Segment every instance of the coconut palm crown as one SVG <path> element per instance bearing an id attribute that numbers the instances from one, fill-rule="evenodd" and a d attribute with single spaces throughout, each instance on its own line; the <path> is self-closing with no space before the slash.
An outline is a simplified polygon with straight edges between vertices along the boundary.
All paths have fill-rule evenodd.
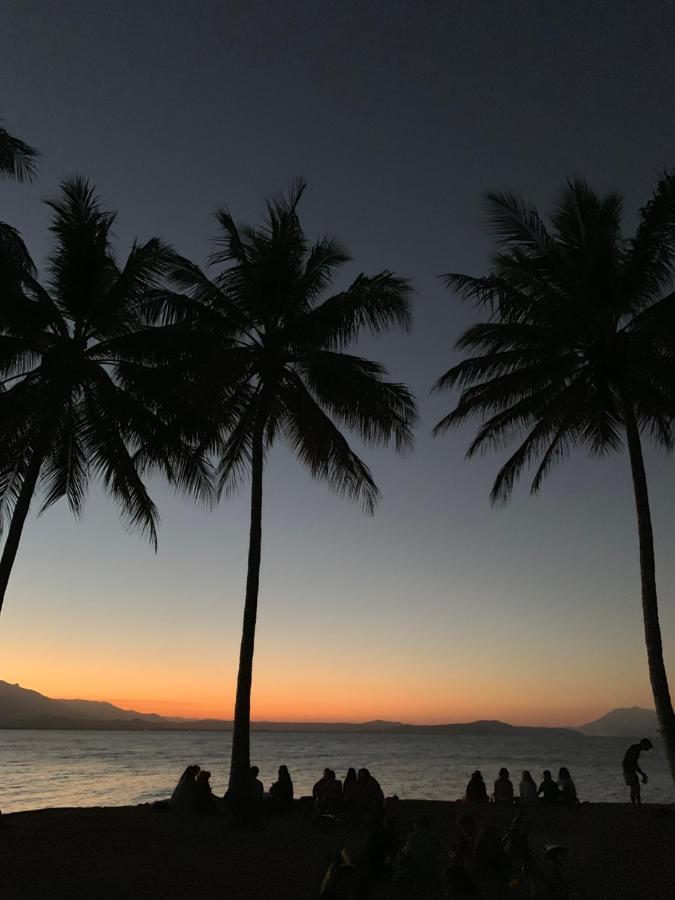
<path id="1" fill-rule="evenodd" d="M 306 185 L 297 181 L 287 196 L 268 202 L 266 222 L 260 227 L 238 226 L 225 208 L 216 213 L 220 231 L 211 263 L 221 269 L 212 280 L 188 261 L 177 259 L 171 275 L 174 284 L 189 300 L 187 316 L 199 308 L 200 326 L 213 334 L 214 348 L 207 363 L 199 361 L 204 392 L 221 390 L 221 436 L 217 449 L 219 462 L 216 474 L 220 491 L 232 491 L 244 480 L 251 479 L 251 523 L 244 619 L 236 697 L 229 795 L 245 802 L 248 788 L 250 702 L 261 549 L 262 494 L 264 458 L 277 440 L 283 438 L 314 477 L 326 481 L 334 491 L 356 500 L 368 512 L 373 512 L 379 493 L 370 470 L 350 446 L 341 429 L 353 430 L 365 444 L 394 444 L 399 451 L 411 445 L 415 403 L 406 386 L 385 380 L 386 372 L 381 364 L 344 351 L 364 331 L 377 334 L 393 327 L 410 328 L 409 283 L 386 270 L 373 276 L 359 275 L 345 290 L 323 299 L 339 267 L 351 259 L 342 244 L 327 236 L 309 244 L 299 222 L 298 205 Z"/>
<path id="2" fill-rule="evenodd" d="M 141 478 L 144 468 L 160 465 L 173 485 L 204 497 L 208 492 L 208 470 L 199 453 L 167 414 L 167 399 L 158 388 L 144 392 L 151 371 L 157 384 L 163 380 L 156 361 L 164 358 L 167 371 L 171 369 L 166 351 L 176 339 L 171 330 L 148 327 L 144 304 L 159 284 L 169 250 L 157 239 L 134 244 L 123 267 L 118 264 L 111 248 L 111 229 L 115 216 L 102 210 L 92 187 L 79 177 L 63 183 L 60 198 L 49 203 L 54 213 L 51 229 L 56 243 L 48 261 L 49 280 L 42 285 L 32 264 L 0 243 L 0 524 L 6 532 L 0 564 L 0 610 L 26 518 L 35 491 L 41 492 L 43 511 L 65 496 L 74 514 L 80 515 L 91 477 L 99 478 L 121 508 L 129 528 L 140 531 L 156 544 L 157 511 Z M 167 330 L 170 341 L 159 341 Z"/>
<path id="3" fill-rule="evenodd" d="M 628 447 L 638 520 L 644 623 L 653 696 L 672 774 L 675 779 L 675 724 L 663 656 L 657 601 L 652 527 L 642 447 L 644 441 L 672 450 L 675 407 L 675 294 L 672 287 L 675 256 L 675 178 L 666 174 L 641 212 L 635 236 L 626 240 L 621 233 L 622 203 L 614 193 L 602 198 L 581 178 L 566 183 L 548 229 L 533 206 L 509 192 L 488 195 L 489 223 L 499 248 L 489 274 L 481 278 L 449 273 L 446 285 L 488 310 L 488 319 L 466 330 L 456 346 L 468 356 L 437 380 L 435 390 L 462 388 L 457 406 L 434 428 L 437 435 L 478 415 L 482 422 L 467 456 L 505 448 L 517 441 L 516 447 L 499 471 L 490 495 L 495 504 L 507 500 L 519 475 L 533 467 L 532 492 L 538 491 L 551 468 L 580 446 L 599 456 Z"/>

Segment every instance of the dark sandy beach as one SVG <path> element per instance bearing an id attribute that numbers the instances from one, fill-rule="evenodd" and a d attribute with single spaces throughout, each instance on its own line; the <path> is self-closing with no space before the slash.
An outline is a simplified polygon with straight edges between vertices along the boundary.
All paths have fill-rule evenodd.
<path id="1" fill-rule="evenodd" d="M 253 829 L 235 829 L 219 818 L 155 813 L 146 806 L 136 807 L 43 810 L 2 816 L 0 828 L 0 898 L 15 898 L 196 898 L 219 897 L 243 900 L 262 898 L 316 898 L 322 875 L 333 853 L 344 845 L 357 851 L 366 834 L 358 829 L 319 822 L 298 809 L 284 816 L 265 818 Z M 532 849 L 539 855 L 545 842 L 562 842 L 570 848 L 569 878 L 578 896 L 587 900 L 665 900 L 675 897 L 675 808 L 647 806 L 637 811 L 626 805 L 598 804 L 569 809 L 535 809 L 527 811 L 527 829 Z M 480 825 L 492 824 L 504 832 L 515 811 L 491 806 L 476 808 L 433 801 L 401 801 L 396 816 L 401 827 L 421 811 L 427 814 L 444 849 L 454 842 L 456 815 L 469 809 Z M 372 897 L 399 897 L 390 885 L 382 885 Z"/>

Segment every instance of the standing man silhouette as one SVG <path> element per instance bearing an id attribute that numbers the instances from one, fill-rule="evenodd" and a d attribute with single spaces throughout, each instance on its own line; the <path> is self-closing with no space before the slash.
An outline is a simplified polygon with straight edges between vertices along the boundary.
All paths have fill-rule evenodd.
<path id="1" fill-rule="evenodd" d="M 648 780 L 647 774 L 639 767 L 639 758 L 642 751 L 651 750 L 653 746 L 651 741 L 644 737 L 639 743 L 633 744 L 628 748 L 624 756 L 622 766 L 623 764 L 624 781 L 630 788 L 630 798 L 633 806 L 637 806 L 641 805 L 641 791 L 639 774 L 644 785 Z"/>

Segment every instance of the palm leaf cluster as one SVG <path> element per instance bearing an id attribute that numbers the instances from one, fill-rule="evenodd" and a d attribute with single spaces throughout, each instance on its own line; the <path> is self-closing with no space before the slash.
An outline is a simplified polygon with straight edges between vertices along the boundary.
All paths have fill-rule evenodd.
<path id="1" fill-rule="evenodd" d="M 259 227 L 238 226 L 225 208 L 216 213 L 220 230 L 210 262 L 221 270 L 211 280 L 191 262 L 175 255 L 167 278 L 180 294 L 163 296 L 159 314 L 169 320 L 211 335 L 211 345 L 200 357 L 198 383 L 212 387 L 211 403 L 220 404 L 220 439 L 207 445 L 218 453 L 217 488 L 229 494 L 249 475 L 256 424 L 262 431 L 265 450 L 283 437 L 314 477 L 325 480 L 336 492 L 347 495 L 372 513 L 379 494 L 370 470 L 351 447 L 341 430 L 347 428 L 368 444 L 394 444 L 400 451 L 412 443 L 415 403 L 407 387 L 386 380 L 382 365 L 344 351 L 365 330 L 376 334 L 393 327 L 410 328 L 409 284 L 386 270 L 370 278 L 361 274 L 343 291 L 322 299 L 334 279 L 337 268 L 351 259 L 342 244 L 331 238 L 322 238 L 310 246 L 302 230 L 296 210 L 305 186 L 299 181 L 286 197 L 269 202 L 265 224 Z"/>
<path id="2" fill-rule="evenodd" d="M 180 363 L 169 354 L 176 337 L 172 329 L 147 326 L 145 306 L 160 282 L 169 252 L 159 239 L 135 244 L 122 266 L 111 249 L 111 229 L 115 216 L 102 210 L 92 188 L 80 178 L 64 183 L 60 199 L 52 201 L 54 248 L 48 260 L 48 282 L 44 285 L 37 279 L 35 268 L 13 254 L 0 254 L 0 378 L 0 522 L 10 522 L 22 491 L 38 488 L 43 496 L 42 510 L 65 497 L 76 516 L 81 512 L 91 477 L 98 477 L 120 506 L 130 528 L 139 530 L 156 544 L 157 511 L 142 480 L 140 463 L 162 465 L 173 483 L 199 494 L 208 490 L 208 473 L 187 436 L 166 411 L 166 387 L 160 387 Z"/>
<path id="3" fill-rule="evenodd" d="M 615 194 L 601 198 L 582 180 L 568 182 L 548 229 L 534 208 L 512 193 L 489 194 L 490 228 L 499 246 L 490 274 L 480 278 L 450 273 L 446 284 L 490 311 L 489 319 L 466 330 L 456 346 L 469 355 L 435 382 L 436 391 L 459 385 L 462 391 L 456 407 L 436 425 L 437 434 L 478 414 L 483 422 L 468 450 L 468 456 L 519 444 L 499 471 L 491 493 L 494 503 L 506 500 L 521 473 L 533 465 L 532 491 L 537 492 L 550 469 L 577 447 L 587 447 L 593 455 L 611 452 L 622 447 L 627 410 L 632 410 L 642 431 L 670 450 L 673 440 L 672 425 L 675 406 L 675 296 L 672 292 L 675 224 L 675 179 L 666 176 L 643 212 L 635 237 L 627 241 L 621 234 L 621 201 Z"/>

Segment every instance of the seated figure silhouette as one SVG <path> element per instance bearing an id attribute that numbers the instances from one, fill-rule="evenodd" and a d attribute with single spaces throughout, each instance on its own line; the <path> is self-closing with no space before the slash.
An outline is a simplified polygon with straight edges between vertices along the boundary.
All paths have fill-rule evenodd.
<path id="1" fill-rule="evenodd" d="M 375 816 L 358 861 L 358 867 L 365 883 L 374 884 L 383 874 L 388 866 L 395 860 L 399 847 L 399 836 L 394 818 L 390 815 L 385 816 L 381 809 Z"/>
<path id="2" fill-rule="evenodd" d="M 356 786 L 354 796 L 354 808 L 362 815 L 366 816 L 375 815 L 382 809 L 384 802 L 384 794 L 378 782 L 371 774 L 367 768 L 358 769 Z"/>
<path id="3" fill-rule="evenodd" d="M 560 791 L 559 802 L 563 805 L 574 806 L 579 804 L 576 788 L 569 771 L 566 767 L 560 767 L 557 785 Z"/>
<path id="4" fill-rule="evenodd" d="M 180 777 L 170 799 L 170 807 L 178 812 L 188 812 L 193 810 L 197 793 L 196 779 L 200 769 L 200 765 L 189 765 Z"/>
<path id="5" fill-rule="evenodd" d="M 494 827 L 486 827 L 479 835 L 476 844 L 474 869 L 476 874 L 480 876 L 481 881 L 500 881 L 508 867 L 508 862 L 502 840 Z"/>
<path id="6" fill-rule="evenodd" d="M 340 807 L 342 802 L 342 784 L 336 777 L 335 772 L 329 768 L 325 768 L 321 779 L 313 786 L 312 793 L 316 809 L 320 813 L 327 813 Z"/>
<path id="7" fill-rule="evenodd" d="M 262 781 L 258 778 L 259 772 L 259 768 L 256 766 L 251 766 L 249 770 L 249 783 L 250 795 L 254 805 L 259 805 L 262 801 L 264 793 L 264 787 Z"/>
<path id="8" fill-rule="evenodd" d="M 489 799 L 486 786 L 481 772 L 476 769 L 473 773 L 467 786 L 465 798 L 467 803 L 488 803 Z"/>
<path id="9" fill-rule="evenodd" d="M 350 767 L 347 772 L 342 786 L 343 798 L 343 805 L 348 808 L 353 806 L 356 791 L 357 779 L 356 770 L 352 767 Z"/>
<path id="10" fill-rule="evenodd" d="M 195 783 L 194 796 L 192 806 L 193 811 L 198 812 L 209 812 L 214 810 L 215 805 L 215 801 L 210 783 L 211 773 L 205 770 L 201 770 L 196 777 Z"/>
<path id="11" fill-rule="evenodd" d="M 539 787 L 537 792 L 542 804 L 548 806 L 553 805 L 557 805 L 560 799 L 560 791 L 557 784 L 552 778 L 552 774 L 550 770 L 543 771 L 543 779 Z"/>
<path id="12" fill-rule="evenodd" d="M 475 873 L 478 833 L 475 821 L 471 815 L 463 814 L 457 818 L 457 841 L 449 856 L 449 862 L 443 873 L 441 883 L 442 887 L 445 892 L 442 896 L 454 900 L 462 900 L 479 896 Z"/>
<path id="13" fill-rule="evenodd" d="M 512 804 L 514 797 L 513 785 L 510 779 L 508 770 L 505 768 L 501 768 L 497 779 L 494 784 L 494 792 L 493 794 L 495 803 L 504 804 Z"/>
<path id="14" fill-rule="evenodd" d="M 429 819 L 426 815 L 419 815 L 414 821 L 413 829 L 408 836 L 402 848 L 395 867 L 395 878 L 397 882 L 413 886 L 417 896 L 426 896 L 434 887 L 439 856 L 439 843 L 431 831 Z"/>
<path id="15" fill-rule="evenodd" d="M 523 806 L 538 806 L 538 796 L 537 787 L 529 771 L 525 769 L 522 773 L 519 788 L 519 793 L 520 801 Z"/>
<path id="16" fill-rule="evenodd" d="M 636 744 L 630 745 L 625 754 L 622 763 L 625 784 L 630 788 L 630 799 L 633 806 L 637 806 L 641 805 L 641 794 L 640 777 L 643 784 L 647 783 L 648 777 L 644 771 L 639 767 L 639 760 L 641 752 L 651 750 L 653 746 L 652 742 L 648 738 L 644 738 Z"/>
<path id="17" fill-rule="evenodd" d="M 294 793 L 293 784 L 288 769 L 285 765 L 281 765 L 278 770 L 278 780 L 270 786 L 269 796 L 270 806 L 273 811 L 282 812 L 291 808 L 293 804 L 293 797 Z"/>

